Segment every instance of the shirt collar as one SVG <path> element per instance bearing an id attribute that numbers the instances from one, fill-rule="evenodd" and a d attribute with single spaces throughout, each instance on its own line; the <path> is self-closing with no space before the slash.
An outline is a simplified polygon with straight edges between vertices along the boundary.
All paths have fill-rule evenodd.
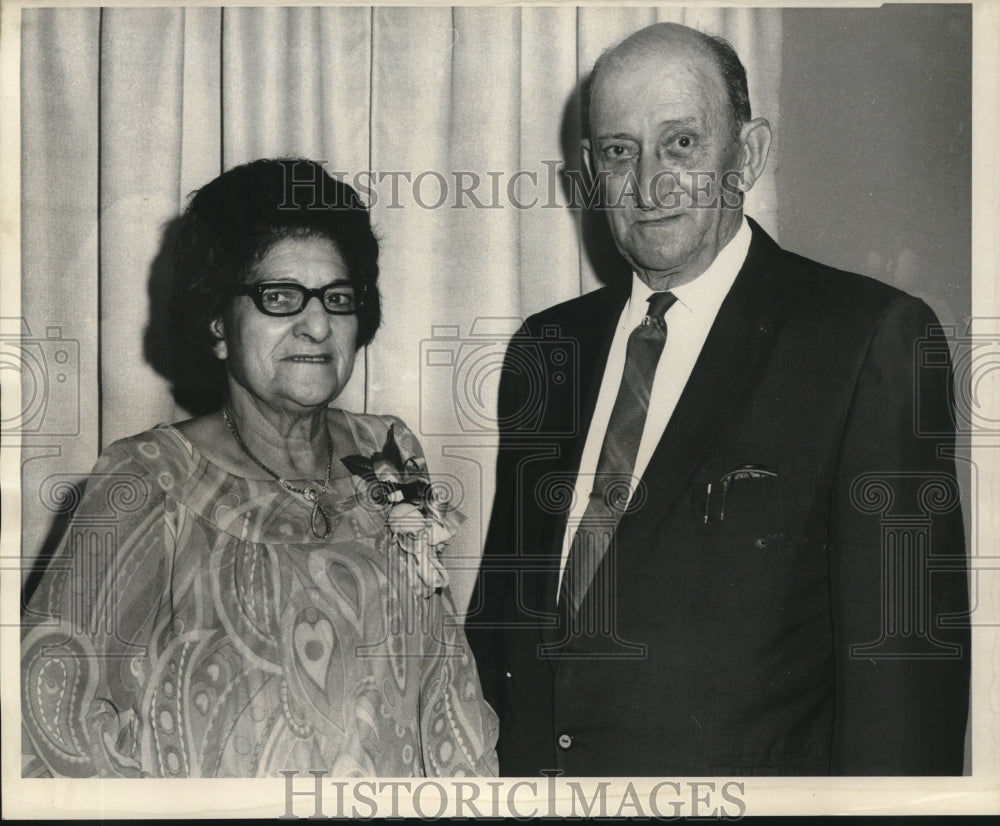
<path id="1" fill-rule="evenodd" d="M 709 267 L 692 281 L 671 290 L 678 299 L 674 306 L 684 307 L 695 316 L 704 315 L 713 319 L 742 267 L 750 247 L 752 232 L 744 215 L 738 231 L 719 253 Z M 631 294 L 625 321 L 629 329 L 639 325 L 648 308 L 648 299 L 654 291 L 633 271 Z"/>

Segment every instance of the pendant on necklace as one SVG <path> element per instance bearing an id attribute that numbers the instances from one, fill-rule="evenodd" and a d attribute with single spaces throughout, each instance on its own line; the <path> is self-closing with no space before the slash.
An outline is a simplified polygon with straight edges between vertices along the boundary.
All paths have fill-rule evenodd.
<path id="1" fill-rule="evenodd" d="M 319 502 L 314 491 L 308 491 L 314 495 L 306 498 L 313 502 L 313 507 L 310 522 L 310 526 L 313 533 L 318 539 L 325 539 L 330 535 L 332 528 L 329 517 L 325 510 Z M 317 529 L 317 525 L 321 525 L 322 530 Z"/>

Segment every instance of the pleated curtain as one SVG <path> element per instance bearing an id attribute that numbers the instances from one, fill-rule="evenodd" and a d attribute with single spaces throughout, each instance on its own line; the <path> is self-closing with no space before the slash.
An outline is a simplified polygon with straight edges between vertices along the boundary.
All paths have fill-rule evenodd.
<path id="1" fill-rule="evenodd" d="M 24 437 L 22 554 L 27 566 L 56 540 L 66 509 L 62 481 L 87 472 L 103 447 L 117 439 L 196 412 L 177 393 L 165 347 L 170 228 L 191 192 L 226 169 L 262 156 L 305 156 L 326 161 L 328 170 L 366 189 L 381 247 L 381 277 L 385 322 L 373 344 L 360 353 L 352 380 L 336 404 L 350 409 L 400 415 L 421 437 L 431 470 L 451 486 L 467 521 L 447 552 L 458 603 L 468 599 L 493 496 L 495 432 L 491 424 L 500 359 L 508 335 L 526 315 L 600 286 L 615 258 L 592 241 L 604 219 L 567 208 L 566 174 L 579 168 L 579 85 L 602 50 L 647 24 L 670 19 L 728 37 L 748 68 L 754 111 L 776 118 L 780 76 L 781 10 L 567 7 L 25 8 L 21 20 L 22 258 L 20 315 L 42 372 L 23 381 L 38 403 Z M 769 172 L 751 194 L 748 211 L 777 236 L 773 171 L 781 155 L 775 145 Z"/>

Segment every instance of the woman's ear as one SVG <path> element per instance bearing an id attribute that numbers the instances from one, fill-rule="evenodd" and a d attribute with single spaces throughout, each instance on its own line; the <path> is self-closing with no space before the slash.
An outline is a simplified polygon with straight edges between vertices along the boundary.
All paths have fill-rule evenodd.
<path id="1" fill-rule="evenodd" d="M 221 317 L 210 322 L 209 326 L 212 336 L 215 340 L 212 346 L 213 351 L 217 358 L 224 361 L 228 356 L 228 352 L 224 334 L 224 324 Z"/>

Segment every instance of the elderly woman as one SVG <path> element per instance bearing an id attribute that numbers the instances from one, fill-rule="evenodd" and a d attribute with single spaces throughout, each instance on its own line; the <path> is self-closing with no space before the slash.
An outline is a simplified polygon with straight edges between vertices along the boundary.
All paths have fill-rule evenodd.
<path id="1" fill-rule="evenodd" d="M 428 481 L 418 440 L 399 419 L 330 408 L 351 376 L 357 350 L 371 341 L 380 323 L 376 240 L 358 195 L 312 161 L 262 160 L 228 171 L 196 193 L 182 221 L 178 252 L 178 294 L 185 324 L 224 367 L 227 401 L 220 411 L 175 425 L 164 425 L 113 444 L 101 455 L 74 517 L 70 534 L 28 607 L 22 644 L 24 776 L 275 776 L 279 771 L 324 771 L 333 776 L 495 775 L 496 716 L 483 699 L 471 659 L 437 554 L 458 519 Z"/>

